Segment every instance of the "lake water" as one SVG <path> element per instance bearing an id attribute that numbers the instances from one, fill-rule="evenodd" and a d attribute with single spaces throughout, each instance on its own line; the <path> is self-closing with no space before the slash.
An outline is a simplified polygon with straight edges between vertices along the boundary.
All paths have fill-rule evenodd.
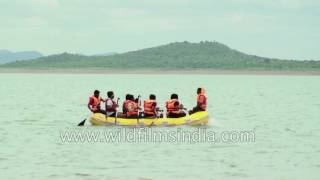
<path id="1" fill-rule="evenodd" d="M 320 76 L 314 76 L 210 75 L 130 75 L 46 74 L 0 74 L 0 123 L 0 179 L 146 179 L 277 179 L 281 180 L 302 179 L 320 179 Z M 184 105 L 190 109 L 195 103 L 195 92 L 198 85 L 206 88 L 209 103 L 210 123 L 205 129 L 219 133 L 227 131 L 250 131 L 255 133 L 255 142 L 249 142 L 132 142 L 111 143 L 91 142 L 62 142 L 61 133 L 71 130 L 78 131 L 110 131 L 118 127 L 92 127 L 88 121 L 84 127 L 75 126 L 82 120 L 88 116 L 87 101 L 94 89 L 100 89 L 104 97 L 107 90 L 112 90 L 123 100 L 125 93 L 141 94 L 145 99 L 149 93 L 155 93 L 159 102 L 162 106 L 171 93 L 176 92 Z M 179 129 L 192 131 L 198 127 L 175 127 L 151 128 L 161 131 L 170 130 L 174 131 Z"/>

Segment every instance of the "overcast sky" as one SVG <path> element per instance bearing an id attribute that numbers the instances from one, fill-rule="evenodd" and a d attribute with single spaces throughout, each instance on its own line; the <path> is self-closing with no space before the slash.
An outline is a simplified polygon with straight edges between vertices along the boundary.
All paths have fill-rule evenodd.
<path id="1" fill-rule="evenodd" d="M 26 50 L 37 50 L 45 54 L 65 52 L 92 54 L 108 52 L 123 52 L 155 46 L 177 41 L 185 41 L 197 42 L 202 40 L 217 41 L 243 52 L 262 56 L 292 59 L 320 59 L 320 0 L 315 0 L 0 0 L 0 49 L 7 49 L 15 51 Z"/>

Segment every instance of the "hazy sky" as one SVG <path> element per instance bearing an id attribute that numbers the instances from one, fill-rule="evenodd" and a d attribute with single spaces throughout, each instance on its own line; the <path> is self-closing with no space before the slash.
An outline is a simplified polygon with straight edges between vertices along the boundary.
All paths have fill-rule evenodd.
<path id="1" fill-rule="evenodd" d="M 217 41 L 244 52 L 255 55 L 293 59 L 320 59 L 320 0 L 315 0 L 0 0 L 0 49 L 9 49 L 14 51 L 27 50 L 37 50 L 46 54 L 65 52 L 91 54 L 107 52 L 122 52 L 160 45 L 176 41 L 186 41 L 197 42 L 202 40 Z"/>

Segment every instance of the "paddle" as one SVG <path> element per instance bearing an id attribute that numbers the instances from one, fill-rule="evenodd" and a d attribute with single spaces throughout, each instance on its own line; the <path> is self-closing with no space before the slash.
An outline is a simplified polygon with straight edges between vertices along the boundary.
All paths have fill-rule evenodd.
<path id="1" fill-rule="evenodd" d="M 142 96 L 138 95 L 138 114 L 137 121 L 139 124 L 140 111 L 140 104 L 141 106 L 140 101 L 140 97 Z"/>
<path id="2" fill-rule="evenodd" d="M 91 114 L 91 113 L 86 117 L 88 118 L 86 118 L 77 125 L 80 126 L 84 126 L 84 125 L 86 121 L 89 117 Z"/>
<path id="3" fill-rule="evenodd" d="M 119 105 L 118 107 L 118 103 L 120 99 L 121 98 L 117 98 L 117 103 L 116 101 L 117 106 L 115 114 L 115 125 L 117 122 L 118 109 Z"/>
<path id="4" fill-rule="evenodd" d="M 86 117 L 85 119 L 78 124 L 78 126 L 84 126 L 85 122 L 87 119 Z"/>
<path id="5" fill-rule="evenodd" d="M 78 126 L 84 126 L 85 123 L 87 119 L 86 117 L 85 119 L 78 124 Z M 90 110 L 89 104 L 88 107 Z M 89 116 L 88 114 L 87 118 L 88 116 Z"/>

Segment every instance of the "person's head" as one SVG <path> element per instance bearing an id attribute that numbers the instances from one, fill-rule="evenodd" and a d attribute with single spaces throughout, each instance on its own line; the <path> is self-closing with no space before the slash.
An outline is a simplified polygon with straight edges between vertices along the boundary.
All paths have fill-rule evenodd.
<path id="1" fill-rule="evenodd" d="M 205 94 L 205 89 L 200 87 L 197 89 L 197 94 L 200 95 L 201 94 Z"/>
<path id="2" fill-rule="evenodd" d="M 154 94 L 150 94 L 149 99 L 152 100 L 156 100 L 156 96 Z"/>
<path id="3" fill-rule="evenodd" d="M 134 95 L 131 95 L 130 93 L 129 100 L 135 101 L 134 100 Z"/>
<path id="4" fill-rule="evenodd" d="M 126 94 L 126 95 L 125 99 L 128 100 L 130 99 L 130 94 Z"/>
<path id="5" fill-rule="evenodd" d="M 108 98 L 112 98 L 110 99 L 114 98 L 114 94 L 113 91 L 108 91 L 107 94 Z"/>
<path id="6" fill-rule="evenodd" d="M 198 88 L 197 90 L 197 94 L 200 94 L 202 92 L 202 88 Z"/>
<path id="7" fill-rule="evenodd" d="M 171 99 L 178 99 L 178 95 L 176 94 L 171 94 Z"/>
<path id="8" fill-rule="evenodd" d="M 94 96 L 97 97 L 99 97 L 100 91 L 99 90 L 95 90 L 94 92 Z"/>

